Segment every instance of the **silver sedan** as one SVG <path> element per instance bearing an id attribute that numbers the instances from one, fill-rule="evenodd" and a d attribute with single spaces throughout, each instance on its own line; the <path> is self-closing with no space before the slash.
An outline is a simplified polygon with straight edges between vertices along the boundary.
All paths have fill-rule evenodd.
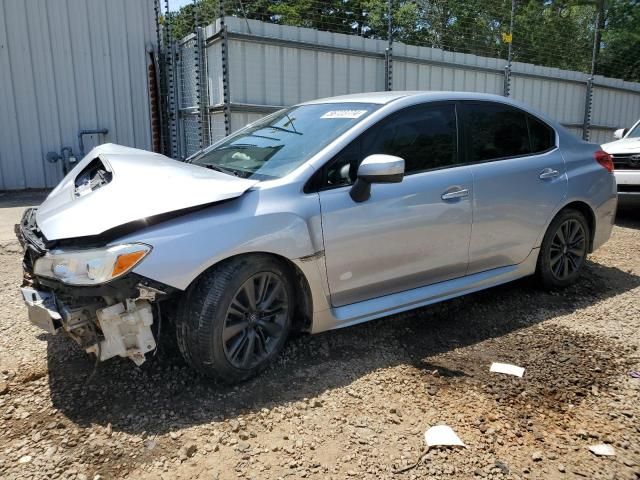
<path id="1" fill-rule="evenodd" d="M 23 295 L 32 321 L 51 333 L 65 332 L 101 361 L 117 355 L 142 363 L 161 337 L 176 341 L 186 360 L 201 373 L 235 383 L 258 373 L 278 355 L 292 329 L 314 333 L 347 326 L 423 306 L 533 275 L 547 288 L 562 288 L 578 280 L 588 253 L 601 246 L 610 237 L 617 200 L 611 157 L 595 145 L 579 140 L 550 119 L 514 101 L 493 95 L 443 92 L 379 92 L 316 100 L 281 110 L 242 129 L 181 163 L 149 152 L 108 144 L 93 149 L 65 178 L 38 209 L 28 210 L 16 230 L 25 248 Z"/>

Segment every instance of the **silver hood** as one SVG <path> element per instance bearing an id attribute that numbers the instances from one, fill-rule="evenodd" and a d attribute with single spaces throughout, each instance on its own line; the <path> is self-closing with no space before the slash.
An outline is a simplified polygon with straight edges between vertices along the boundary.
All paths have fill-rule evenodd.
<path id="1" fill-rule="evenodd" d="M 157 215 L 216 202 L 240 196 L 258 182 L 231 176 L 205 168 L 173 160 L 157 153 L 111 144 L 104 144 L 93 149 L 74 167 L 51 193 L 37 210 L 36 221 L 39 228 L 48 240 L 54 240 L 97 235 L 118 226 Z M 100 171 L 98 175 L 92 175 L 96 168 Z"/>

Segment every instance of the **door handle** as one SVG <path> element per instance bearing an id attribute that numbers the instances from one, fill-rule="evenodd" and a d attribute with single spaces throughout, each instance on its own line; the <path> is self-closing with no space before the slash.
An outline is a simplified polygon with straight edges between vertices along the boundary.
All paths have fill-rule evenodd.
<path id="1" fill-rule="evenodd" d="M 560 175 L 560 171 L 550 168 L 546 168 L 540 173 L 539 178 L 542 179 L 547 179 L 556 177 Z"/>
<path id="2" fill-rule="evenodd" d="M 459 198 L 463 198 L 468 197 L 469 193 L 468 189 L 460 189 L 458 190 L 450 191 L 446 192 L 441 195 L 442 200 L 447 200 Z"/>

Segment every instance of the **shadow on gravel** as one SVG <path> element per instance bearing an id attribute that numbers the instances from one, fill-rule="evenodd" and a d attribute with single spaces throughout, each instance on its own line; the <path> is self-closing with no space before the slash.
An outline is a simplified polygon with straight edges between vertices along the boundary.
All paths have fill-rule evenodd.
<path id="1" fill-rule="evenodd" d="M 584 390 L 597 383 L 604 387 L 617 367 L 610 365 L 611 347 L 599 344 L 595 338 L 553 328 L 521 330 L 543 321 L 581 309 L 639 286 L 640 277 L 609 267 L 589 262 L 584 277 L 578 284 L 558 293 L 538 291 L 527 279 L 401 315 L 319 335 L 294 337 L 274 366 L 255 379 L 235 387 L 220 385 L 197 376 L 173 353 L 166 351 L 137 369 L 130 361 L 116 360 L 99 365 L 92 378 L 93 362 L 66 338 L 50 336 L 48 346 L 49 381 L 53 406 L 80 426 L 112 424 L 112 429 L 133 433 L 160 434 L 190 426 L 219 421 L 245 413 L 317 396 L 328 390 L 343 387 L 377 370 L 400 365 L 408 366 L 428 382 L 465 382 L 465 387 L 492 389 L 498 381 L 487 378 L 490 361 L 513 361 L 535 368 L 527 372 L 527 385 L 554 402 L 579 403 Z M 495 391 L 497 401 L 510 390 Z M 566 385 L 574 385 L 573 393 L 567 394 Z M 430 372 L 437 368 L 441 376 L 435 378 Z M 403 384 L 390 381 L 389 389 Z M 509 393 L 519 400 L 520 390 Z M 547 365 L 548 359 L 556 362 L 552 368 Z M 515 384 L 508 378 L 502 384 Z"/>
<path id="2" fill-rule="evenodd" d="M 43 202 L 47 195 L 49 194 L 50 190 L 43 190 L 37 189 L 35 190 L 28 190 L 16 192 L 4 192 L 0 193 L 0 209 L 4 208 L 25 207 L 34 205 L 38 205 Z"/>
<path id="3" fill-rule="evenodd" d="M 629 228 L 640 229 L 640 201 L 638 201 L 636 205 L 623 205 L 619 207 L 616 213 L 616 224 L 623 227 Z"/>

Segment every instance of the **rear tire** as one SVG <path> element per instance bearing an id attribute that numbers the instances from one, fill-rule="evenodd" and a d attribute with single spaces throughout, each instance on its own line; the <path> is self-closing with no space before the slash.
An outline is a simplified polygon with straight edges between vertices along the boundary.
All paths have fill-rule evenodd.
<path id="1" fill-rule="evenodd" d="M 206 376 L 219 379 L 227 383 L 237 383 L 256 375 L 267 367 L 280 352 L 289 334 L 294 307 L 294 291 L 289 270 L 286 265 L 270 256 L 257 254 L 232 258 L 206 272 L 190 286 L 180 303 L 176 325 L 179 348 L 186 361 L 194 368 Z"/>
<path id="2" fill-rule="evenodd" d="M 553 220 L 548 228 L 542 243 L 538 259 L 536 273 L 538 280 L 543 287 L 549 289 L 563 288 L 575 283 L 581 274 L 585 263 L 589 245 L 590 233 L 588 224 L 583 214 L 575 209 L 567 209 L 560 212 Z"/>

